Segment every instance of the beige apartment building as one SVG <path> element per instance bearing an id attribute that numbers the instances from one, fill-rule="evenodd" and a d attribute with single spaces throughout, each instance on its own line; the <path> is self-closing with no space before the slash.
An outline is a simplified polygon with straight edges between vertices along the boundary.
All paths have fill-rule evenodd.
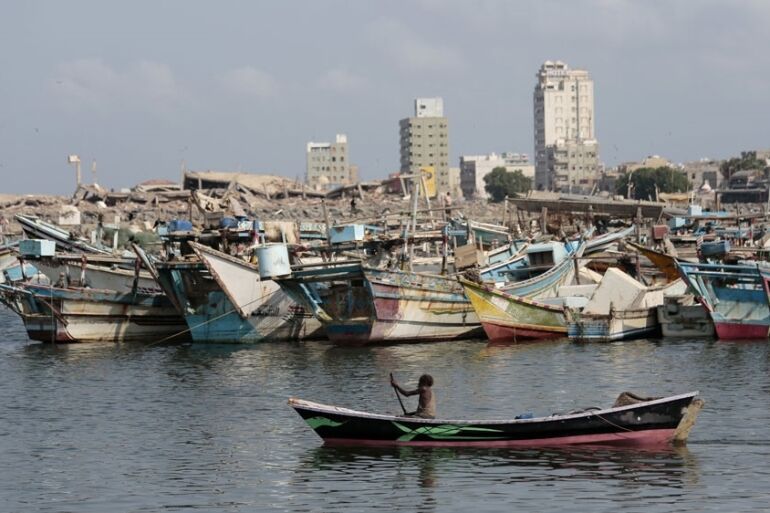
<path id="1" fill-rule="evenodd" d="M 448 121 L 443 112 L 443 98 L 417 98 L 414 103 L 414 116 L 399 120 L 400 134 L 400 172 L 405 174 L 418 171 L 422 167 L 433 167 L 436 173 L 437 193 L 444 194 L 448 191 L 443 188 L 448 187 L 457 180 L 450 175 L 449 160 Z"/>
<path id="2" fill-rule="evenodd" d="M 306 148 L 306 184 L 315 190 L 324 190 L 355 183 L 358 179 L 357 174 L 357 167 L 350 164 L 347 136 L 343 134 L 337 134 L 334 143 L 324 143 L 308 142 Z"/>
<path id="3" fill-rule="evenodd" d="M 599 163 L 598 156 L 598 144 L 595 138 L 594 125 L 594 84 L 588 72 L 580 69 L 571 69 L 562 61 L 546 61 L 539 70 L 533 96 L 534 111 L 535 161 L 535 189 L 540 190 L 550 190 L 568 192 L 590 191 L 598 178 Z"/>

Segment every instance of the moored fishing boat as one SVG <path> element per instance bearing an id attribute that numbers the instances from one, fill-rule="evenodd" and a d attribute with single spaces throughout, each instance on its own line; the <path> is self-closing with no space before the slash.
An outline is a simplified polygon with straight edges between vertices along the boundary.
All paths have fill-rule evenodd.
<path id="1" fill-rule="evenodd" d="M 606 409 L 594 408 L 542 417 L 501 420 L 472 420 L 426 419 L 369 413 L 292 398 L 287 402 L 327 445 L 391 445 L 477 447 L 529 447 L 586 444 L 605 444 L 625 446 L 656 445 L 686 441 L 704 401 L 697 399 L 698 391 L 684 394 L 656 399 L 641 398 L 627 393 L 621 394 L 614 406 Z"/>
<path id="2" fill-rule="evenodd" d="M 484 335 L 479 320 L 458 282 L 451 277 L 403 271 L 393 271 L 370 268 L 358 261 L 344 261 L 294 268 L 290 276 L 275 279 L 283 289 L 298 302 L 313 312 L 322 323 L 329 339 L 335 343 L 359 345 L 375 343 L 438 341 L 472 338 Z"/>
<path id="3" fill-rule="evenodd" d="M 14 217 L 21 226 L 23 231 L 27 238 L 32 239 L 44 239 L 54 241 L 58 251 L 64 251 L 81 252 L 99 254 L 111 254 L 111 251 L 95 245 L 79 237 L 73 236 L 72 233 L 36 217 L 18 214 Z"/>
<path id="4" fill-rule="evenodd" d="M 186 333 L 186 325 L 172 304 L 163 294 L 119 293 L 114 291 L 85 288 L 64 288 L 28 283 L 20 283 L 13 285 L 0 285 L 0 300 L 20 316 L 31 339 L 46 342 L 153 342 Z M 185 337 L 181 336 L 174 341 L 185 341 Z"/>
<path id="5" fill-rule="evenodd" d="M 161 286 L 183 315 L 192 339 L 198 343 L 251 343 L 267 341 L 294 341 L 322 337 L 321 324 L 308 312 L 288 297 L 272 279 L 261 279 L 257 266 L 201 245 L 190 243 L 198 257 L 194 259 L 151 263 Z"/>
<path id="6" fill-rule="evenodd" d="M 480 320 L 486 334 L 490 341 L 497 342 L 555 338 L 566 336 L 567 332 L 566 319 L 563 307 L 539 302 L 535 300 L 514 296 L 501 291 L 487 285 L 479 284 L 463 279 L 459 279 L 465 292 Z"/>
<path id="7" fill-rule="evenodd" d="M 568 323 L 568 335 L 571 340 L 583 342 L 592 341 L 606 342 L 629 339 L 654 334 L 659 330 L 656 308 L 662 304 L 666 296 L 683 294 L 687 288 L 681 280 L 660 286 L 647 287 L 616 268 L 609 268 L 601 281 L 588 296 L 588 301 L 582 307 L 566 308 Z"/>
<path id="8" fill-rule="evenodd" d="M 696 302 L 692 293 L 678 296 L 668 296 L 664 298 L 664 304 L 657 308 L 657 315 L 661 328 L 662 336 L 670 338 L 712 338 L 715 333 L 714 325 L 705 307 L 701 303 Z"/>
<path id="9" fill-rule="evenodd" d="M 756 264 L 746 264 L 734 265 L 678 262 L 678 268 L 682 277 L 695 297 L 709 311 L 718 339 L 767 339 L 770 332 L 770 303 L 768 297 L 768 283 L 770 272 Z"/>

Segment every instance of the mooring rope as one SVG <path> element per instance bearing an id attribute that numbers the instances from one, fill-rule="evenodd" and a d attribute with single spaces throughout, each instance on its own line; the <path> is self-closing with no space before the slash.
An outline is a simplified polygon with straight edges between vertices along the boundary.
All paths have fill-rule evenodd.
<path id="1" fill-rule="evenodd" d="M 148 347 L 162 343 L 179 336 L 192 331 L 193 330 L 220 319 L 233 313 L 237 313 L 237 309 L 231 309 L 224 313 L 193 326 L 179 332 L 163 338 L 163 339 L 153 342 L 147 345 Z M 276 289 L 258 298 L 243 305 L 245 307 L 257 302 L 262 301 L 266 298 L 279 291 L 281 289 Z"/>
<path id="2" fill-rule="evenodd" d="M 598 418 L 604 422 L 618 429 L 628 432 L 634 432 L 634 430 L 630 429 L 627 428 L 614 423 L 603 417 L 603 416 L 596 413 L 592 413 L 590 414 Z M 624 435 L 618 434 L 619 436 L 623 436 Z"/>

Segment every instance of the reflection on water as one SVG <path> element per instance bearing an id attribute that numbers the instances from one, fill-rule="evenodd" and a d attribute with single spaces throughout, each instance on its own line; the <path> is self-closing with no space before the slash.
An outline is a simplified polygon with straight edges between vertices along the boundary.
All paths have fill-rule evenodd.
<path id="1" fill-rule="evenodd" d="M 438 474 L 445 475 L 445 479 L 456 479 L 471 470 L 471 477 L 481 484 L 486 480 L 496 481 L 504 475 L 505 482 L 546 482 L 564 479 L 630 481 L 669 487 L 681 487 L 686 479 L 688 484 L 697 484 L 699 474 L 697 459 L 686 446 L 678 446 L 647 448 L 622 448 L 588 447 L 533 449 L 495 449 L 392 447 L 385 448 L 323 446 L 309 450 L 299 461 L 295 476 L 300 481 L 312 481 L 317 472 L 364 476 L 373 483 L 378 483 L 383 476 L 379 473 L 398 472 L 416 473 L 419 487 L 435 487 Z"/>
<path id="2" fill-rule="evenodd" d="M 576 345 L 563 341 L 521 345 L 492 345 L 479 341 L 343 349 L 321 343 L 240 346 L 105 344 L 58 346 L 28 343 L 17 320 L 0 310 L 0 330 L 6 336 L 0 344 L 0 455 L 0 498 L 4 511 L 312 511 L 508 511 L 514 508 L 527 511 L 759 511 L 767 510 L 770 454 L 770 351 L 767 343 L 734 344 L 711 341 L 645 341 Z M 700 390 L 706 402 L 687 447 L 646 450 L 587 447 L 564 449 L 370 448 L 326 447 L 285 402 L 291 396 L 375 412 L 396 413 L 400 408 L 387 379 L 390 371 L 409 386 L 425 371 L 434 375 L 439 415 L 457 418 L 509 418 L 526 411 L 538 415 L 584 407 L 610 405 L 621 390 L 632 390 L 648 396 Z"/>

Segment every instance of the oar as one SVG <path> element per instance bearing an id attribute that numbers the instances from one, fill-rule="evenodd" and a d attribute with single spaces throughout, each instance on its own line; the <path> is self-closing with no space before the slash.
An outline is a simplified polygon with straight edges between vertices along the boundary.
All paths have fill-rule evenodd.
<path id="1" fill-rule="evenodd" d="M 395 393 L 399 403 L 405 415 L 407 414 L 406 410 L 397 389 L 396 389 L 395 385 L 393 385 L 394 393 Z M 391 372 L 390 375 L 391 380 L 393 380 L 393 375 Z"/>

